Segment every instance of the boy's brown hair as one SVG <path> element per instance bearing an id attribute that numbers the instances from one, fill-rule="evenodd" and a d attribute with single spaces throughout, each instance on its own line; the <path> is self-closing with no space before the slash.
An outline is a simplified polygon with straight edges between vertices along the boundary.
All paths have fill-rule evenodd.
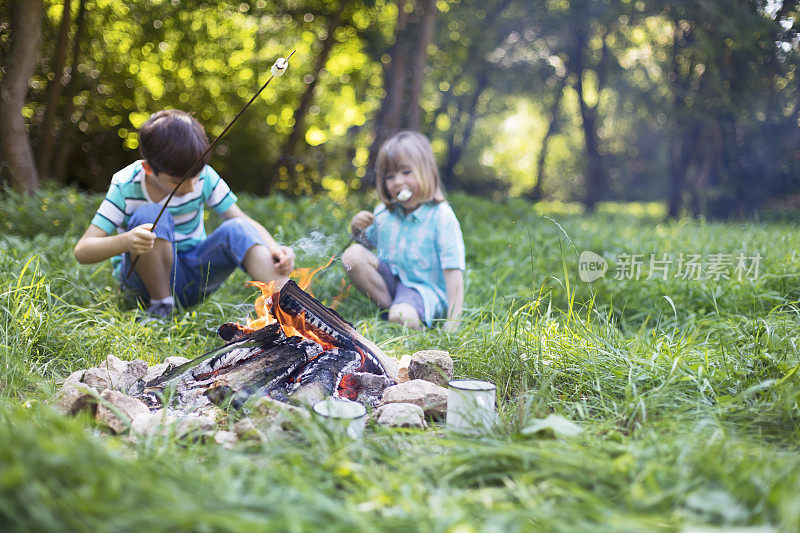
<path id="1" fill-rule="evenodd" d="M 404 131 L 397 134 L 385 142 L 380 149 L 376 161 L 376 187 L 381 200 L 387 205 L 394 200 L 389 194 L 385 185 L 385 176 L 397 171 L 402 166 L 409 166 L 413 171 L 417 178 L 422 202 L 434 201 L 438 203 L 444 201 L 444 197 L 438 169 L 433 151 L 427 137 L 419 133 L 410 131 Z"/>
<path id="2" fill-rule="evenodd" d="M 199 174 L 208 162 L 209 153 L 198 163 L 198 158 L 209 148 L 209 142 L 203 127 L 195 118 L 186 112 L 175 109 L 169 109 L 155 112 L 139 129 L 140 154 L 147 162 L 155 174 L 163 172 L 177 178 L 181 178 L 187 175 L 191 177 Z"/>

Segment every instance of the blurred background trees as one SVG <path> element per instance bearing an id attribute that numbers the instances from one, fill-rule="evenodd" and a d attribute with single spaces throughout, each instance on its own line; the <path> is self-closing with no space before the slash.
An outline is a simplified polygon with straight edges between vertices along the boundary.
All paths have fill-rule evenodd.
<path id="1" fill-rule="evenodd" d="M 211 162 L 235 189 L 261 194 L 326 194 L 338 199 L 372 184 L 375 154 L 382 141 L 401 129 L 418 129 L 431 138 L 447 188 L 500 198 L 509 196 L 580 201 L 591 211 L 600 201 L 664 201 L 670 215 L 744 216 L 782 202 L 800 204 L 800 99 L 797 1 L 761 0 L 662 1 L 524 0 L 252 0 L 236 3 L 190 0 L 43 0 L 13 0 L 0 5 L 0 140 L 3 150 L 0 180 L 26 190 L 48 181 L 103 192 L 113 172 L 138 157 L 136 130 L 153 111 L 171 106 L 194 112 L 213 139 L 266 79 L 274 59 L 297 49 L 287 74 L 269 86 L 216 149 Z M 41 44 L 37 52 L 31 20 L 40 20 Z M 32 55 L 29 73 L 18 57 Z"/>

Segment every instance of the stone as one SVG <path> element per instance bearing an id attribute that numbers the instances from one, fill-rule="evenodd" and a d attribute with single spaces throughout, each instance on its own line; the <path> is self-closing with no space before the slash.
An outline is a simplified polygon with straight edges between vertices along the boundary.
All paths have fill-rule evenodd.
<path id="1" fill-rule="evenodd" d="M 128 369 L 129 363 L 111 354 L 109 354 L 104 362 L 103 362 L 97 367 L 102 370 L 105 370 L 111 374 L 122 374 Z"/>
<path id="2" fill-rule="evenodd" d="M 360 372 L 356 372 L 350 375 L 350 379 L 352 379 L 354 388 L 359 391 L 358 395 L 355 400 L 356 401 L 370 407 L 374 407 L 379 401 L 385 389 L 392 385 L 392 382 L 385 376 L 370 373 Z"/>
<path id="3" fill-rule="evenodd" d="M 238 441 L 238 438 L 235 432 L 228 431 L 224 430 L 220 430 L 215 433 L 213 438 L 215 442 L 221 446 L 226 449 L 233 449 L 235 445 Z"/>
<path id="4" fill-rule="evenodd" d="M 72 373 L 64 380 L 64 384 L 75 384 L 82 383 L 84 374 L 85 374 L 86 370 L 79 370 Z"/>
<path id="5" fill-rule="evenodd" d="M 182 365 L 190 361 L 190 359 L 184 357 L 178 356 L 170 356 L 163 361 L 170 367 L 177 367 Z"/>
<path id="6" fill-rule="evenodd" d="M 208 404 L 197 409 L 194 414 L 201 417 L 209 418 L 215 421 L 218 425 L 224 422 L 227 416 L 225 412 L 214 404 Z"/>
<path id="7" fill-rule="evenodd" d="M 148 372 L 148 366 L 142 359 L 137 359 L 129 362 L 126 370 L 120 374 L 119 380 L 115 387 L 118 390 L 128 393 L 134 384 Z"/>
<path id="8" fill-rule="evenodd" d="M 273 399 L 268 397 L 259 397 L 246 404 L 246 408 L 250 416 L 266 419 L 271 419 L 276 418 L 284 414 L 289 414 L 306 418 L 310 417 L 309 412 L 305 409 L 301 408 L 282 402 Z"/>
<path id="9" fill-rule="evenodd" d="M 416 379 L 387 388 L 384 392 L 380 404 L 381 406 L 392 403 L 412 403 L 421 407 L 426 415 L 436 419 L 442 419 L 446 416 L 448 395 L 447 389 L 425 380 Z"/>
<path id="10" fill-rule="evenodd" d="M 96 388 L 99 392 L 108 389 L 113 389 L 128 394 L 131 390 L 132 386 L 144 376 L 148 369 L 147 364 L 140 359 L 130 361 L 124 361 L 112 355 L 108 355 L 106 360 L 96 367 L 88 369 L 84 374 L 83 379 L 84 383 Z"/>
<path id="11" fill-rule="evenodd" d="M 239 438 L 245 440 L 263 440 L 263 436 L 254 423 L 250 418 L 244 418 L 234 423 L 234 431 Z"/>
<path id="12" fill-rule="evenodd" d="M 161 376 L 169 367 L 169 363 L 163 362 L 152 366 L 148 368 L 146 372 L 142 378 L 143 382 L 146 384 Z"/>
<path id="13" fill-rule="evenodd" d="M 130 426 L 130 435 L 133 440 L 137 441 L 154 436 L 167 437 L 173 430 L 173 425 L 176 419 L 173 415 L 168 414 L 163 408 L 155 412 L 141 413 L 136 415 L 133 419 Z"/>
<path id="14" fill-rule="evenodd" d="M 112 387 L 112 381 L 108 371 L 100 368 L 93 367 L 86 370 L 83 376 L 83 383 L 101 392 Z"/>
<path id="15" fill-rule="evenodd" d="M 426 428 L 427 426 L 424 417 L 425 414 L 422 408 L 418 405 L 410 403 L 389 403 L 378 408 L 373 415 L 378 424 L 391 427 L 415 427 Z"/>
<path id="16" fill-rule="evenodd" d="M 404 354 L 399 360 L 398 383 L 409 381 L 409 376 L 408 369 L 411 358 L 411 354 Z"/>
<path id="17" fill-rule="evenodd" d="M 303 407 L 299 407 L 281 402 L 267 397 L 259 397 L 247 403 L 245 407 L 245 411 L 248 415 L 250 421 L 258 431 L 261 437 L 265 439 L 271 434 L 285 430 L 289 430 L 297 426 L 298 420 L 303 419 L 307 419 L 311 417 L 310 411 Z"/>
<path id="18" fill-rule="evenodd" d="M 119 434 L 129 429 L 130 424 L 136 416 L 141 414 L 150 413 L 149 409 L 144 403 L 137 399 L 111 389 L 105 389 L 100 395 L 103 401 L 98 402 L 96 417 L 97 421 L 107 426 L 115 433 Z"/>
<path id="19" fill-rule="evenodd" d="M 411 356 L 408 368 L 408 376 L 410 380 L 421 379 L 431 382 L 443 387 L 446 387 L 449 381 L 453 379 L 454 371 L 453 361 L 448 352 L 439 350 L 423 350 L 415 353 Z"/>
<path id="20" fill-rule="evenodd" d="M 106 359 L 97 367 L 88 369 L 83 376 L 83 381 L 100 391 L 107 389 L 112 389 L 127 393 L 131 387 L 147 370 L 147 366 L 145 362 L 140 360 L 136 360 L 132 362 L 124 361 L 113 355 L 108 355 Z"/>
<path id="21" fill-rule="evenodd" d="M 204 440 L 213 436 L 217 429 L 216 421 L 211 417 L 192 414 L 178 418 L 175 422 L 175 437 L 179 439 L 194 440 Z"/>
<path id="22" fill-rule="evenodd" d="M 68 415 L 73 415 L 83 410 L 94 410 L 96 407 L 96 397 L 98 393 L 97 389 L 87 384 L 80 382 L 86 371 L 80 370 L 67 377 L 56 396 L 55 403 L 57 409 L 62 413 Z"/>

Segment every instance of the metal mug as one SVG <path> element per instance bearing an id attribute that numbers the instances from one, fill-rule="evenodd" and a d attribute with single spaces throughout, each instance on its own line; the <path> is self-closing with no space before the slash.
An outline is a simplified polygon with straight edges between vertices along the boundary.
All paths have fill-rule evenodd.
<path id="1" fill-rule="evenodd" d="M 366 415 L 366 408 L 360 403 L 351 401 L 343 398 L 330 397 L 314 404 L 313 411 L 320 416 L 329 428 L 342 432 L 352 439 L 358 439 L 362 437 L 364 432 Z"/>
<path id="2" fill-rule="evenodd" d="M 459 433 L 475 435 L 485 434 L 490 431 L 495 421 L 495 404 L 496 386 L 490 382 L 474 380 L 453 380 L 449 382 L 448 405 L 446 419 L 446 426 L 449 430 Z"/>

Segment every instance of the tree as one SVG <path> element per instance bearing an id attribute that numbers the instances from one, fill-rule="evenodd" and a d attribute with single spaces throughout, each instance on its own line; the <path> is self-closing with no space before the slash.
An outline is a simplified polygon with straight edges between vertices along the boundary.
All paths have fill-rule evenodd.
<path id="1" fill-rule="evenodd" d="M 559 77 L 554 90 L 552 102 L 549 109 L 548 118 L 548 126 L 541 144 L 540 151 L 537 159 L 536 174 L 536 181 L 534 187 L 526 196 L 529 200 L 538 201 L 542 199 L 544 187 L 545 165 L 549 141 L 555 133 L 558 128 L 559 118 L 559 110 L 561 103 L 567 78 L 566 74 Z"/>
<path id="2" fill-rule="evenodd" d="M 5 76 L 0 91 L 0 137 L 3 151 L 10 167 L 12 182 L 17 189 L 30 193 L 39 188 L 39 178 L 36 168 L 29 138 L 22 113 L 28 89 L 28 83 L 35 69 L 35 63 L 41 41 L 41 22 L 43 10 L 42 0 L 17 0 L 13 3 L 11 16 L 12 24 L 12 39 Z"/>
<path id="3" fill-rule="evenodd" d="M 54 127 L 49 136 L 45 127 L 41 129 L 44 135 L 43 146 L 40 156 L 40 168 L 43 172 L 47 172 L 57 182 L 62 184 L 65 182 L 67 166 L 67 158 L 74 146 L 75 129 L 72 125 L 71 117 L 74 109 L 74 97 L 82 41 L 86 27 L 86 0 L 80 0 L 75 24 L 76 28 L 72 42 L 72 55 L 69 74 L 65 81 L 57 78 L 53 80 L 59 88 L 54 91 L 63 97 L 63 107 L 59 108 L 61 116 L 60 127 L 56 132 Z M 44 145 L 48 138 L 57 144 L 54 161 L 45 154 Z M 50 95 L 48 95 L 48 112 L 50 103 Z"/>
<path id="4" fill-rule="evenodd" d="M 39 149 L 38 162 L 38 168 L 39 174 L 45 177 L 49 175 L 53 153 L 57 138 L 57 131 L 54 126 L 58 109 L 58 102 L 62 93 L 64 85 L 66 56 L 69 46 L 69 37 L 71 22 L 71 0 L 64 0 L 63 8 L 60 21 L 52 71 L 52 77 L 47 87 L 47 98 L 44 118 L 40 126 L 41 145 Z"/>
<path id="5" fill-rule="evenodd" d="M 335 42 L 335 34 L 343 22 L 343 14 L 349 3 L 345 0 L 341 0 L 338 6 L 334 7 L 333 12 L 328 14 L 328 20 L 324 38 L 310 74 L 306 75 L 306 86 L 299 103 L 293 114 L 294 122 L 291 131 L 282 148 L 280 157 L 275 167 L 275 171 L 271 179 L 264 180 L 264 184 L 261 192 L 266 195 L 272 192 L 274 185 L 283 172 L 288 176 L 294 176 L 294 163 L 297 159 L 297 151 L 301 143 L 304 143 L 306 132 L 306 119 L 314 98 L 314 92 L 318 85 L 320 73 L 326 63 Z"/>
<path id="6" fill-rule="evenodd" d="M 365 180 L 366 184 L 373 184 L 375 179 L 375 164 L 379 150 L 385 141 L 401 129 L 411 129 L 418 130 L 420 126 L 420 98 L 427 56 L 427 49 L 433 34 L 438 11 L 435 0 L 397 0 L 397 20 L 393 43 L 388 53 L 389 61 L 384 67 L 384 80 L 385 94 L 374 123 L 373 132 L 373 140 L 369 149 L 369 157 Z M 403 114 L 404 108 L 408 112 Z"/>
<path id="7" fill-rule="evenodd" d="M 793 151 L 791 139 L 796 138 L 797 122 L 791 119 L 792 97 L 796 103 L 796 94 L 777 89 L 795 76 L 789 55 L 783 56 L 777 44 L 795 39 L 796 31 L 782 29 L 779 23 L 796 13 L 797 2 L 785 2 L 772 15 L 757 2 L 726 2 L 703 4 L 688 2 L 666 4 L 664 12 L 674 34 L 668 51 L 669 97 L 665 101 L 671 119 L 669 216 L 677 217 L 686 209 L 690 214 L 705 213 L 720 216 L 746 213 L 780 189 L 780 184 L 791 181 L 785 162 Z"/>

